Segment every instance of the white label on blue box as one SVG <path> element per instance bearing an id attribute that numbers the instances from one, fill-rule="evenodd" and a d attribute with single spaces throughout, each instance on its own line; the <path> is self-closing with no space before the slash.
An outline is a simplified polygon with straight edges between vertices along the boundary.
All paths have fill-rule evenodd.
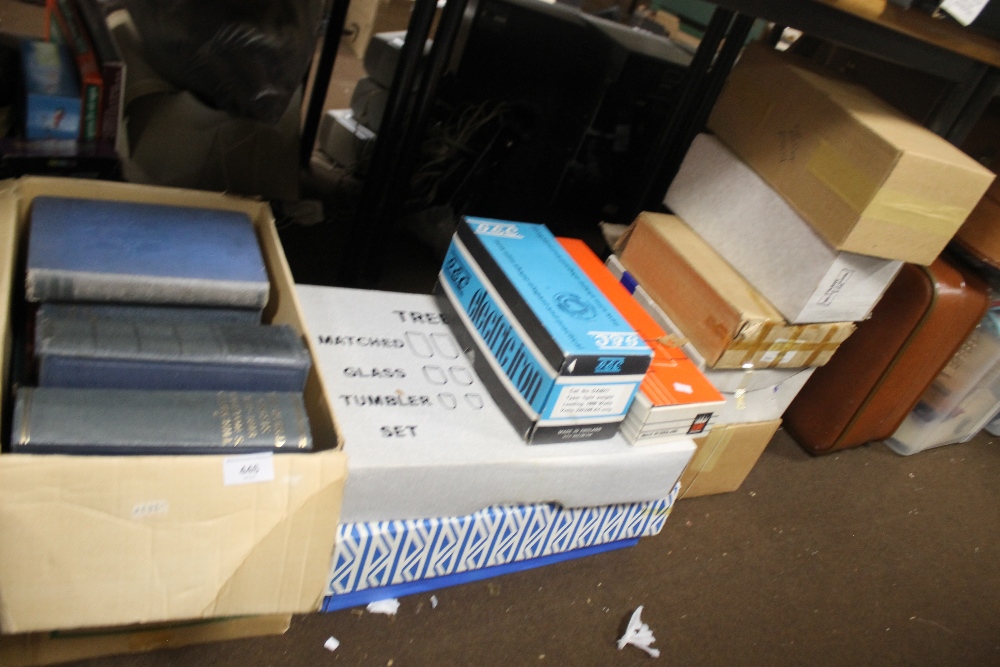
<path id="1" fill-rule="evenodd" d="M 597 417 L 619 415 L 625 410 L 636 388 L 635 382 L 626 384 L 572 385 L 563 385 L 550 415 L 553 419 L 591 416 Z"/>

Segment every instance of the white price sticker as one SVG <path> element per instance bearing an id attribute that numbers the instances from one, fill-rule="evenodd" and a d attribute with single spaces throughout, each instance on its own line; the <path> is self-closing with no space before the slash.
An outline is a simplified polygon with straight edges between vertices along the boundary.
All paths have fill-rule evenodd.
<path id="1" fill-rule="evenodd" d="M 140 519 L 151 516 L 158 515 L 166 515 L 169 510 L 169 502 L 166 500 L 157 500 L 138 503 L 133 507 L 131 515 L 133 519 Z"/>
<path id="2" fill-rule="evenodd" d="M 226 457 L 223 461 L 224 484 L 227 486 L 267 482 L 273 481 L 275 477 L 274 470 L 273 455 L 270 451 L 250 454 Z"/>

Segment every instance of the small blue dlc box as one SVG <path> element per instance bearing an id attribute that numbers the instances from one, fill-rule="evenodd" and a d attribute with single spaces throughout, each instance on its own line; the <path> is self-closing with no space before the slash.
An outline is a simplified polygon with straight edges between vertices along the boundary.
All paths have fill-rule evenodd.
<path id="1" fill-rule="evenodd" d="M 611 438 L 616 433 L 651 362 L 652 352 L 543 225 L 467 217 L 460 221 L 444 261 L 436 290 L 456 338 L 473 358 L 473 365 L 502 411 L 528 443 L 550 443 Z"/>
<path id="2" fill-rule="evenodd" d="M 77 139 L 80 133 L 81 111 L 81 98 L 76 65 L 69 51 L 65 46 L 50 42 L 26 39 L 21 41 L 21 54 L 25 93 L 25 107 L 24 122 L 26 139 Z"/>

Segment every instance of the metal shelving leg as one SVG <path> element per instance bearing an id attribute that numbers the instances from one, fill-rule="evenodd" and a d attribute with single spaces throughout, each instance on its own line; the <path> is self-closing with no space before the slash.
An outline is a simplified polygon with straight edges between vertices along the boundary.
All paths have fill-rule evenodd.
<path id="1" fill-rule="evenodd" d="M 300 165 L 307 168 L 312 154 L 321 117 L 346 19 L 347 10 L 351 0 L 334 0 L 327 22 L 307 109 L 300 138 Z"/>
<path id="2" fill-rule="evenodd" d="M 675 154 L 680 137 L 687 120 L 699 104 L 699 92 L 703 90 L 704 82 L 716 57 L 720 44 L 725 36 L 735 14 L 728 9 L 716 8 L 698 48 L 682 82 L 680 96 L 672 113 L 665 121 L 655 141 L 643 172 L 649 176 L 629 217 L 634 217 L 643 210 L 656 208 L 663 196 L 667 183 L 664 179 L 674 177 L 667 173 L 666 163 L 670 155 Z"/>
<path id="3" fill-rule="evenodd" d="M 416 0 L 375 143 L 348 242 L 349 246 L 337 280 L 342 284 L 373 287 L 381 275 L 381 262 L 376 261 L 378 240 L 389 241 L 387 236 L 392 227 L 390 216 L 396 208 L 402 193 L 394 191 L 401 143 L 405 137 L 414 108 L 414 90 L 420 63 L 436 10 L 436 0 Z"/>

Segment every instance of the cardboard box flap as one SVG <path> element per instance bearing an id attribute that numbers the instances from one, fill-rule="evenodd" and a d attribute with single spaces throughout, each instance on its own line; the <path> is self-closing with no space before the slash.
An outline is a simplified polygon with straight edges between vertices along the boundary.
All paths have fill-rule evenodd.
<path id="1" fill-rule="evenodd" d="M 246 613 L 264 614 L 309 612 L 318 608 L 322 589 L 310 585 L 323 580 L 329 565 L 346 470 L 346 457 L 340 452 L 273 455 L 274 481 L 226 486 L 223 471 L 227 457 L 97 457 L 0 455 L 0 533 L 18 538 L 0 541 L 0 624 L 4 632 L 26 632 L 79 626 L 81 617 L 90 625 L 110 625 Z"/>

